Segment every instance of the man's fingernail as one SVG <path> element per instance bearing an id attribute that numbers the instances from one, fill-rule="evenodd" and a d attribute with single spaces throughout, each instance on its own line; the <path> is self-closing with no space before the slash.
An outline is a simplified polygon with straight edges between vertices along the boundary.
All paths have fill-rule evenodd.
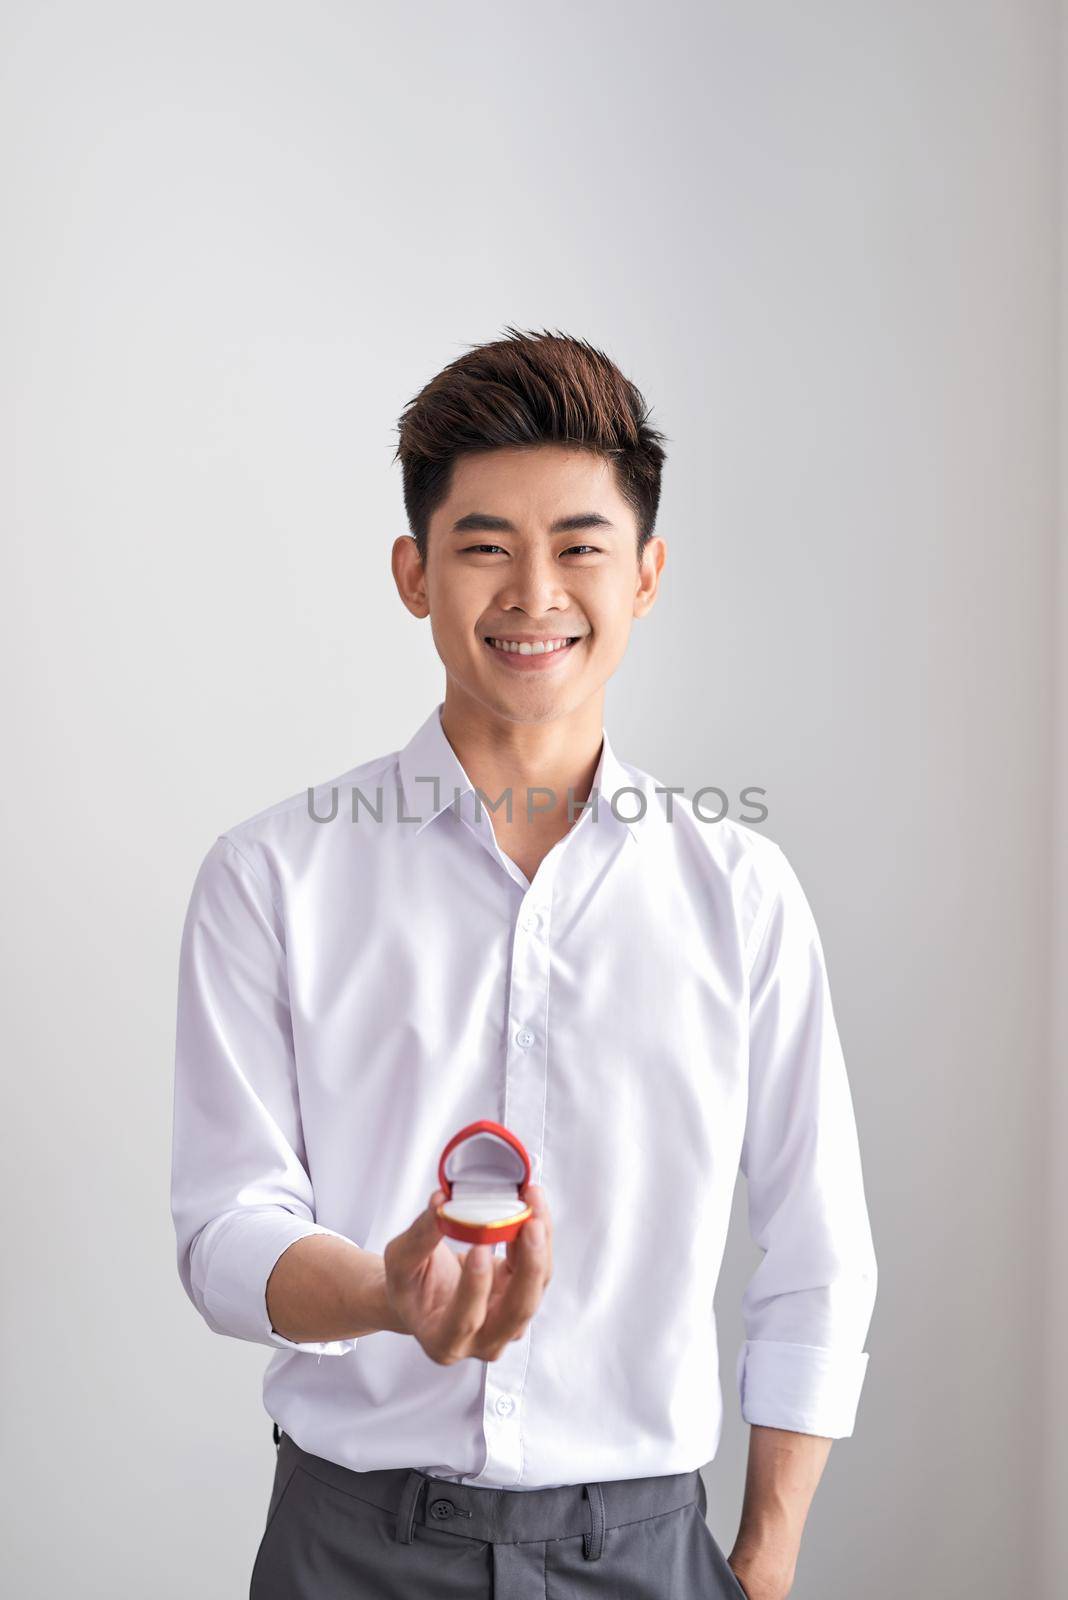
<path id="1" fill-rule="evenodd" d="M 472 1271 L 483 1271 L 490 1266 L 490 1246 L 483 1244 L 472 1246 Z"/>

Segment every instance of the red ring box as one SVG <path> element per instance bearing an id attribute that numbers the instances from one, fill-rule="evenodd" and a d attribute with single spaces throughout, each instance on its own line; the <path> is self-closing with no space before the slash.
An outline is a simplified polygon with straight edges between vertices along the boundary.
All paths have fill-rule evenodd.
<path id="1" fill-rule="evenodd" d="M 534 1209 L 520 1198 L 520 1190 L 531 1180 L 531 1160 L 519 1137 L 496 1121 L 484 1119 L 466 1126 L 453 1136 L 443 1150 L 438 1168 L 439 1184 L 447 1199 L 437 1207 L 438 1227 L 446 1236 L 472 1244 L 512 1241 Z"/>

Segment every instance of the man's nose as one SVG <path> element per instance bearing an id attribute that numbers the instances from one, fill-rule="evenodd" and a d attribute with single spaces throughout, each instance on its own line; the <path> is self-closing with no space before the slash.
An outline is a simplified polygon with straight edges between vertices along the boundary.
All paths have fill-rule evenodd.
<path id="1" fill-rule="evenodd" d="M 533 616 L 555 609 L 568 609 L 569 599 L 561 571 L 550 558 L 533 556 L 517 561 L 510 571 L 498 595 L 498 602 L 503 609 L 518 608 Z"/>

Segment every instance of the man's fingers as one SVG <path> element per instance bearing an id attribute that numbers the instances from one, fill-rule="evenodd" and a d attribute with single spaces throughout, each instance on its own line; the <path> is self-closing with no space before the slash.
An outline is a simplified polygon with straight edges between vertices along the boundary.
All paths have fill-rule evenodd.
<path id="1" fill-rule="evenodd" d="M 439 1341 L 446 1353 L 458 1357 L 466 1355 L 469 1343 L 483 1326 L 490 1293 L 494 1282 L 492 1247 L 487 1244 L 471 1246 L 464 1257 L 458 1282 L 450 1305 L 441 1323 Z"/>
<path id="2" fill-rule="evenodd" d="M 402 1277 L 414 1275 L 436 1248 L 442 1236 L 435 1209 L 446 1197 L 439 1189 L 431 1197 L 427 1206 L 402 1233 L 398 1235 L 387 1245 L 391 1272 Z"/>
<path id="3" fill-rule="evenodd" d="M 521 1198 L 533 1208 L 534 1216 L 542 1218 L 551 1234 L 551 1220 L 543 1186 L 531 1182 L 521 1192 Z"/>
<path id="4" fill-rule="evenodd" d="M 509 1259 L 511 1275 L 508 1285 L 482 1330 L 479 1342 L 493 1344 L 508 1340 L 532 1318 L 540 1302 L 552 1268 L 544 1220 L 535 1215 L 523 1225 L 515 1241 L 515 1255 Z"/>
<path id="5" fill-rule="evenodd" d="M 507 1246 L 507 1256 L 509 1264 L 514 1270 L 517 1266 L 523 1250 L 528 1247 L 533 1237 L 529 1238 L 525 1247 L 523 1241 L 533 1222 L 538 1221 L 544 1226 L 548 1256 L 548 1279 L 552 1273 L 552 1220 L 543 1188 L 536 1184 L 528 1184 L 521 1192 L 521 1198 L 532 1207 L 533 1215 L 520 1229 L 516 1237 Z"/>
<path id="6" fill-rule="evenodd" d="M 448 1363 L 469 1355 L 492 1360 L 507 1341 L 521 1336 L 536 1311 L 551 1273 L 551 1222 L 541 1186 L 529 1184 L 521 1193 L 533 1212 L 507 1247 L 506 1285 L 490 1317 L 486 1318 L 490 1299 L 499 1278 L 494 1271 L 493 1247 L 487 1244 L 471 1246 L 462 1257 L 452 1298 L 435 1330 L 433 1348 L 434 1358 Z M 415 1278 L 442 1238 L 436 1210 L 447 1196 L 438 1188 L 430 1196 L 425 1210 L 387 1246 L 391 1279 L 402 1282 Z"/>

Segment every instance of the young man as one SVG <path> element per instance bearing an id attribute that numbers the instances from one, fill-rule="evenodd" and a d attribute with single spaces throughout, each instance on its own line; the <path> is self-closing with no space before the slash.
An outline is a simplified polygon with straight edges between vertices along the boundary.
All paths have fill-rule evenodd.
<path id="1" fill-rule="evenodd" d="M 252 1600 L 649 1597 L 782 1599 L 791 1587 L 805 1516 L 834 1438 L 852 1434 L 877 1283 L 853 1111 L 818 932 L 796 875 L 771 839 L 728 819 L 715 822 L 614 752 L 603 724 L 605 687 L 657 593 L 667 546 L 654 532 L 664 453 L 638 390 L 583 340 L 512 330 L 449 365 L 405 408 L 398 447 L 410 530 L 393 545 L 393 573 L 404 606 L 431 625 L 446 692 L 404 746 L 226 830 L 207 853 L 195 882 L 181 944 L 172 1194 L 182 1284 L 213 1331 L 275 1347 L 263 1385 L 279 1448 L 274 1487 L 252 1578 Z M 743 1416 L 752 1426 L 741 1529 L 727 1559 L 707 1527 L 700 1467 L 715 1455 L 723 1421 L 713 1300 L 739 1166 L 747 1176 L 750 1229 L 763 1254 L 742 1299 L 746 1335 L 734 1370 Z M 438 1158 L 453 1133 L 482 1118 L 506 1125 L 530 1154 L 532 1216 L 508 1245 L 457 1245 L 438 1231 Z"/>

